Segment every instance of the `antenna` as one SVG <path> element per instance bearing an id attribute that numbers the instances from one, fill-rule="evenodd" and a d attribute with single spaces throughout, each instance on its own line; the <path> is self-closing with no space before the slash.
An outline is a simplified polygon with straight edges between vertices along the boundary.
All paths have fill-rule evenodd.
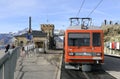
<path id="1" fill-rule="evenodd" d="M 48 23 L 49 22 L 48 18 L 48 14 L 47 13 L 47 18 L 46 22 Z"/>

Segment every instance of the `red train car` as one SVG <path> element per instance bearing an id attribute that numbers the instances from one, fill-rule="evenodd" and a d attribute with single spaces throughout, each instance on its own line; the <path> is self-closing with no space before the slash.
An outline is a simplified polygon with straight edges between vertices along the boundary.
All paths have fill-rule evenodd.
<path id="1" fill-rule="evenodd" d="M 103 31 L 99 29 L 95 29 L 87 27 L 84 27 L 74 26 L 70 28 L 65 31 L 64 46 L 64 56 L 65 68 L 69 68 L 67 67 L 71 66 L 75 68 L 79 68 L 82 67 L 83 69 L 81 70 L 85 71 L 87 70 L 85 69 L 90 70 L 86 68 L 90 68 L 92 64 L 100 64 L 104 62 L 104 48 L 103 35 Z M 82 20 L 83 22 L 83 19 L 87 19 L 85 18 L 82 18 Z M 91 18 L 86 18 L 88 19 L 88 20 Z"/>

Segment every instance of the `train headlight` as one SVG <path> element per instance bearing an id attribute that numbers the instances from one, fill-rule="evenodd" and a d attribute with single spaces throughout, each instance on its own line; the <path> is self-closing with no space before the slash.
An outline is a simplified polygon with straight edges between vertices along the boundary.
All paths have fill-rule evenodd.
<path id="1" fill-rule="evenodd" d="M 72 52 L 68 54 L 71 56 L 74 55 Z"/>
<path id="2" fill-rule="evenodd" d="M 96 53 L 96 56 L 101 56 L 101 53 Z"/>
<path id="3" fill-rule="evenodd" d="M 93 56 L 101 56 L 101 53 L 93 53 Z"/>

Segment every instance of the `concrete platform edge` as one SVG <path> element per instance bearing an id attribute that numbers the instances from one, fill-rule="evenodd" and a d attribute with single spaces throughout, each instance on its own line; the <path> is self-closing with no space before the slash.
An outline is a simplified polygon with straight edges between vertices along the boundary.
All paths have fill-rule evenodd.
<path id="1" fill-rule="evenodd" d="M 112 54 L 103 54 L 106 56 L 117 58 L 120 58 L 120 56 L 110 55 Z"/>
<path id="2" fill-rule="evenodd" d="M 57 79 L 60 79 L 61 73 L 61 68 L 63 55 L 62 53 L 60 60 L 60 62 L 58 70 Z"/>

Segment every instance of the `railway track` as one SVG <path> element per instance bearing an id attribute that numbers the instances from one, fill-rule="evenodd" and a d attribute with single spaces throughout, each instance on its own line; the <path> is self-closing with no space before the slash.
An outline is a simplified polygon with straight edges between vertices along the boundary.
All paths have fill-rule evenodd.
<path id="1" fill-rule="evenodd" d="M 119 77 L 120 71 L 120 61 L 119 63 L 120 59 L 120 58 L 119 58 L 108 56 L 105 55 L 104 65 L 103 63 L 102 68 L 103 69 L 99 69 L 99 68 L 96 70 L 94 70 L 90 72 L 83 72 L 80 70 L 65 69 L 64 67 L 64 63 L 62 59 L 61 72 L 60 79 L 120 79 L 120 75 Z M 49 50 L 49 54 L 61 54 L 63 53 L 59 52 L 53 51 L 55 52 L 51 51 L 51 53 Z M 114 73 L 115 72 L 117 73 Z"/>
<path id="2" fill-rule="evenodd" d="M 65 69 L 64 66 L 64 62 L 62 62 L 61 71 L 61 78 L 59 79 L 118 79 L 114 77 L 106 72 L 105 71 L 104 69 L 94 70 L 90 72 L 83 72 L 80 70 L 79 70 Z"/>

